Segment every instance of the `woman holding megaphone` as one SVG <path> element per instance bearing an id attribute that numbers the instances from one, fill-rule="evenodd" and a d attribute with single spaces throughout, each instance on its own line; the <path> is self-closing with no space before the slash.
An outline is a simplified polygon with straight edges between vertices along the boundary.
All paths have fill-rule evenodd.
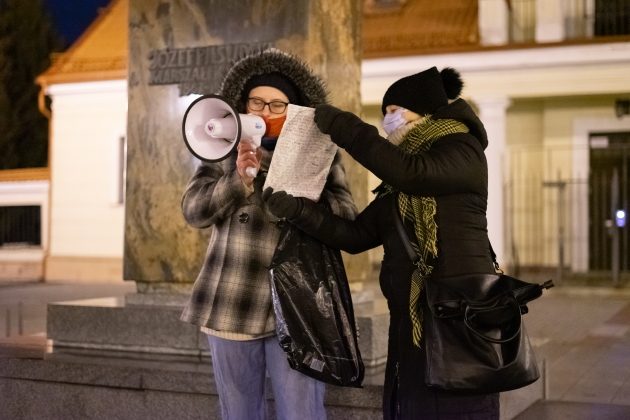
<path id="1" fill-rule="evenodd" d="M 268 49 L 242 58 L 229 69 L 223 81 L 219 94 L 238 112 L 258 115 L 264 119 L 266 128 L 260 147 L 243 140 L 226 159 L 219 162 L 201 162 L 188 184 L 182 199 L 182 211 L 188 223 L 197 229 L 212 227 L 212 233 L 203 265 L 193 287 L 193 292 L 181 318 L 200 327 L 208 338 L 223 419 L 266 419 L 265 379 L 268 372 L 273 389 L 276 415 L 280 419 L 325 419 L 324 400 L 324 384 L 291 369 L 276 336 L 268 269 L 281 232 L 276 217 L 269 212 L 261 197 L 265 174 L 273 157 L 276 141 L 286 117 L 288 103 L 312 107 L 328 102 L 322 81 L 298 58 L 275 49 Z M 344 170 L 338 154 L 333 163 L 321 198 L 337 216 L 354 219 L 356 209 L 346 183 Z"/>

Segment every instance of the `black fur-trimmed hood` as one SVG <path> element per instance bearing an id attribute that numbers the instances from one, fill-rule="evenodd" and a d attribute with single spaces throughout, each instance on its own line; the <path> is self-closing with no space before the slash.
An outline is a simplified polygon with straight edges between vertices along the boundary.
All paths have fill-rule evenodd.
<path id="1" fill-rule="evenodd" d="M 219 94 L 225 98 L 228 103 L 240 111 L 244 111 L 244 98 L 241 97 L 246 83 L 252 76 L 275 72 L 279 72 L 292 81 L 299 91 L 300 98 L 304 106 L 313 107 L 327 102 L 327 94 L 324 82 L 314 74 L 307 64 L 293 55 L 274 48 L 270 48 L 247 56 L 235 62 L 227 73 L 222 83 Z"/>

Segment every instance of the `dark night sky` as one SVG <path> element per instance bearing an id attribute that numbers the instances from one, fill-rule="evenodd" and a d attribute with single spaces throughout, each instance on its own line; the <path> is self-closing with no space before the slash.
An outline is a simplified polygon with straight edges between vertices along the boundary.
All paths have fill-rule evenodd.
<path id="1" fill-rule="evenodd" d="M 69 47 L 83 32 L 97 16 L 99 8 L 105 7 L 113 0 L 41 0 L 52 18 L 58 32 L 62 37 L 64 41 L 64 47 Z"/>

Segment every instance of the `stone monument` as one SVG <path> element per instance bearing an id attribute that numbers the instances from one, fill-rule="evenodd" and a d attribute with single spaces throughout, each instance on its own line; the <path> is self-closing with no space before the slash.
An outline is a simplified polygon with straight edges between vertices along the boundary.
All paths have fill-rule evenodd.
<path id="1" fill-rule="evenodd" d="M 187 292 L 196 276 L 205 252 L 209 232 L 198 231 L 186 225 L 180 210 L 181 195 L 197 161 L 187 150 L 182 139 L 181 124 L 185 110 L 198 94 L 215 93 L 226 70 L 233 61 L 247 52 L 271 46 L 293 53 L 304 59 L 327 83 L 332 104 L 345 109 L 360 112 L 360 36 L 361 2 L 357 0 L 334 1 L 330 0 L 283 0 L 273 1 L 251 0 L 238 2 L 195 0 L 184 2 L 172 1 L 130 0 L 130 29 L 128 139 L 124 270 L 124 279 L 136 281 L 139 293 Z M 363 208 L 367 200 L 367 172 L 346 155 L 344 161 L 352 192 L 359 208 Z M 363 281 L 367 274 L 367 254 L 344 258 L 350 281 Z"/>

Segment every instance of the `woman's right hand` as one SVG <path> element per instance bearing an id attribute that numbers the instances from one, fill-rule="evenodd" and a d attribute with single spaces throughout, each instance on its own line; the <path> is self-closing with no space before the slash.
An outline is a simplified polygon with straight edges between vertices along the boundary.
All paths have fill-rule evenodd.
<path id="1" fill-rule="evenodd" d="M 244 184 L 248 186 L 252 186 L 254 178 L 247 174 L 247 168 L 254 168 L 257 172 L 260 167 L 260 161 L 262 158 L 262 151 L 255 147 L 252 143 L 244 141 L 240 141 L 237 147 L 238 153 L 236 163 L 237 172 L 238 172 Z"/>

